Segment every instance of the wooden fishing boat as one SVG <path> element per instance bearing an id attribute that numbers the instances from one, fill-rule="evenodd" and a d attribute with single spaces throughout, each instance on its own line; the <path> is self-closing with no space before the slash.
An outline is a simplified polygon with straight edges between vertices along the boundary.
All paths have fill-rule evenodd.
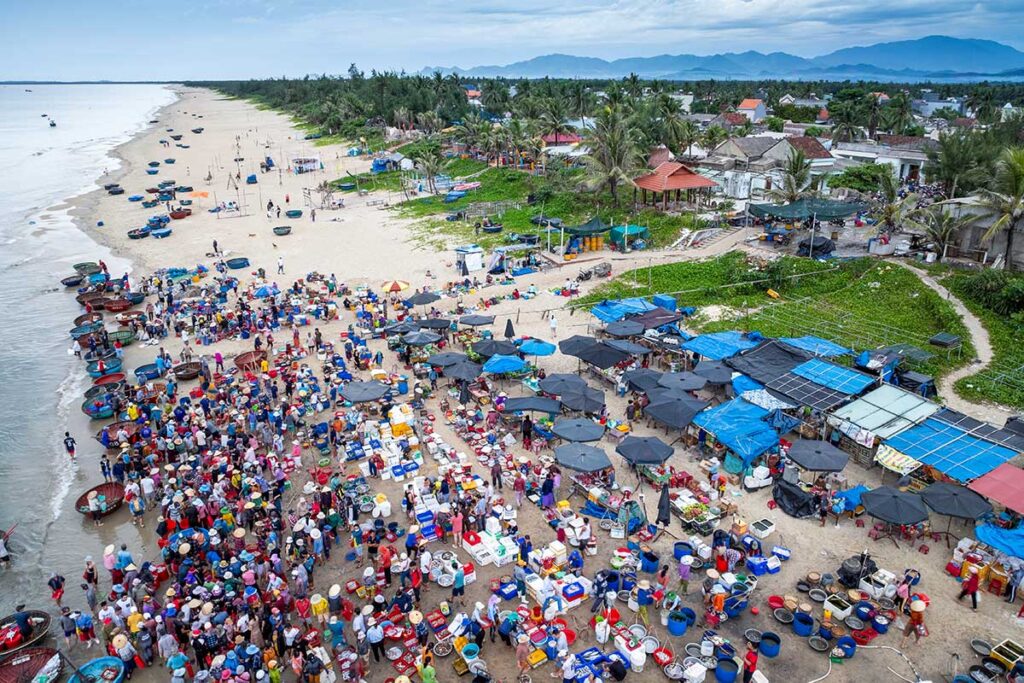
<path id="1" fill-rule="evenodd" d="M 66 277 L 60 280 L 61 284 L 68 288 L 80 286 L 85 279 L 85 275 L 78 275 Z"/>
<path id="2" fill-rule="evenodd" d="M 114 383 L 110 383 L 103 385 L 94 385 L 85 391 L 84 396 L 85 399 L 90 401 L 98 399 L 103 400 L 108 396 L 118 391 L 121 385 Z"/>
<path id="3" fill-rule="evenodd" d="M 280 236 L 285 236 L 291 233 L 291 226 L 277 226 L 273 228 L 274 234 Z"/>
<path id="4" fill-rule="evenodd" d="M 245 268 L 251 266 L 248 258 L 241 257 L 226 259 L 225 263 L 229 269 L 240 269 Z"/>
<path id="5" fill-rule="evenodd" d="M 176 193 L 187 193 L 193 191 L 193 186 L 184 185 L 180 185 L 175 188 Z"/>
<path id="6" fill-rule="evenodd" d="M 255 351 L 246 352 L 241 354 L 234 359 L 235 365 L 241 370 L 247 372 L 255 372 L 259 370 L 261 363 L 266 357 L 266 351 Z"/>
<path id="7" fill-rule="evenodd" d="M 181 210 L 171 211 L 169 214 L 170 218 L 174 220 L 181 220 L 190 216 L 192 213 L 191 209 L 186 208 Z"/>
<path id="8" fill-rule="evenodd" d="M 115 384 L 126 381 L 126 375 L 122 372 L 115 372 L 98 377 L 94 379 L 93 384 L 101 386 Z"/>
<path id="9" fill-rule="evenodd" d="M 155 168 L 147 168 L 145 172 L 149 175 L 157 175 L 159 171 Z"/>
<path id="10" fill-rule="evenodd" d="M 288 218 L 292 218 L 294 219 L 301 218 L 304 212 L 300 209 L 292 209 L 285 212 L 285 213 Z"/>
<path id="11" fill-rule="evenodd" d="M 115 317 L 115 321 L 122 326 L 129 326 L 133 320 L 138 319 L 140 321 L 146 317 L 146 313 L 143 311 L 125 311 L 127 312 L 117 314 Z"/>
<path id="12" fill-rule="evenodd" d="M 127 232 L 128 238 L 134 240 L 143 239 L 150 236 L 150 230 L 147 226 L 142 228 L 132 229 Z"/>
<path id="13" fill-rule="evenodd" d="M 90 362 L 87 366 L 87 372 L 91 378 L 97 378 L 110 374 L 119 373 L 122 368 L 122 359 L 114 358 L 104 362 L 106 368 L 102 371 L 98 368 L 99 361 Z"/>
<path id="14" fill-rule="evenodd" d="M 115 348 L 108 348 L 98 347 L 93 351 L 87 351 L 82 354 L 82 359 L 88 363 L 102 359 L 105 360 L 115 357 L 116 353 Z"/>
<path id="15" fill-rule="evenodd" d="M 125 189 L 118 187 L 110 190 L 108 192 L 109 195 L 121 195 L 125 193 Z"/>
<path id="16" fill-rule="evenodd" d="M 167 382 L 160 380 L 149 380 L 145 386 L 141 393 L 141 402 L 146 403 L 155 402 L 162 397 L 167 395 Z"/>
<path id="17" fill-rule="evenodd" d="M 135 333 L 131 330 L 116 330 L 116 331 L 108 333 L 108 338 L 111 343 L 118 342 L 123 346 L 129 345 L 135 341 Z"/>
<path id="18" fill-rule="evenodd" d="M 81 275 L 88 275 L 101 272 L 100 266 L 94 262 L 82 262 L 73 265 L 72 268 Z"/>
<path id="19" fill-rule="evenodd" d="M 114 299 L 104 296 L 99 296 L 101 297 L 93 298 L 88 300 L 88 305 L 94 310 L 104 310 L 106 306 L 110 302 Z"/>
<path id="20" fill-rule="evenodd" d="M 148 161 L 148 166 L 152 168 L 155 168 L 160 166 L 160 162 L 158 161 L 150 161 L 149 163 Z"/>
<path id="21" fill-rule="evenodd" d="M 103 312 L 99 311 L 92 311 L 94 312 L 85 313 L 78 316 L 73 320 L 74 326 L 80 326 L 101 321 L 103 318 Z"/>
<path id="22" fill-rule="evenodd" d="M 153 187 L 145 189 L 147 190 L 145 191 L 150 194 L 159 194 L 162 190 L 158 187 Z"/>
<path id="23" fill-rule="evenodd" d="M 6 659 L 15 653 L 25 650 L 39 643 L 47 637 L 51 623 L 51 617 L 47 612 L 39 610 L 27 610 L 32 628 L 31 633 L 25 638 L 0 651 L 0 655 Z M 17 633 L 16 623 L 13 614 L 0 618 L 0 639 L 5 643 L 9 640 L 7 636 L 8 630 L 12 626 Z"/>
<path id="24" fill-rule="evenodd" d="M 157 239 L 162 239 L 167 237 L 172 234 L 172 229 L 168 227 L 160 227 L 150 231 L 151 236 Z"/>
<path id="25" fill-rule="evenodd" d="M 107 482 L 91 488 L 78 497 L 75 504 L 75 509 L 80 513 L 87 516 L 89 512 L 88 502 L 90 493 L 95 491 L 97 496 L 101 496 L 101 516 L 106 516 L 116 511 L 123 503 L 125 492 L 124 485 L 114 482 Z"/>
<path id="26" fill-rule="evenodd" d="M 199 375 L 202 367 L 200 361 L 188 361 L 176 365 L 172 368 L 172 372 L 175 378 L 181 381 L 184 381 L 196 379 Z"/>
<path id="27" fill-rule="evenodd" d="M 79 293 L 75 298 L 78 303 L 82 305 L 85 305 L 92 300 L 103 297 L 105 293 L 91 290 L 87 290 L 87 291 Z"/>
<path id="28" fill-rule="evenodd" d="M 165 164 L 174 164 L 176 160 L 173 158 L 167 158 L 163 160 Z"/>
<path id="29" fill-rule="evenodd" d="M 101 321 L 97 321 L 76 326 L 70 330 L 71 339 L 80 339 L 86 335 L 100 331 L 103 327 L 103 323 Z"/>
<path id="30" fill-rule="evenodd" d="M 193 200 L 189 199 L 183 199 L 178 201 L 181 206 L 187 207 L 192 205 L 193 204 Z"/>
<path id="31" fill-rule="evenodd" d="M 101 398 L 85 399 L 81 405 L 82 412 L 94 420 L 101 419 L 108 419 L 114 416 L 115 409 L 112 403 L 106 399 L 106 395 Z"/>
<path id="32" fill-rule="evenodd" d="M 149 209 L 156 208 L 159 204 L 159 200 L 146 200 L 141 203 L 143 207 Z"/>
<path id="33" fill-rule="evenodd" d="M 104 305 L 104 310 L 115 312 L 122 312 L 129 309 L 134 304 L 126 298 L 120 297 L 107 300 Z"/>
<path id="34" fill-rule="evenodd" d="M 134 370 L 134 374 L 139 381 L 143 382 L 157 379 L 162 375 L 157 365 L 154 363 L 140 366 Z"/>
<path id="35" fill-rule="evenodd" d="M 0 683 L 52 683 L 60 677 L 63 667 L 63 661 L 56 649 L 45 647 L 28 647 L 4 658 L 0 663 Z"/>

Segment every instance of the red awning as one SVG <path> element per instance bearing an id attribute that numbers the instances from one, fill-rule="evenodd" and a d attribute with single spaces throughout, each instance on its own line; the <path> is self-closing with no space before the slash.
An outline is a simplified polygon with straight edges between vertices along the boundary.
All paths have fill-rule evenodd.
<path id="1" fill-rule="evenodd" d="M 663 162 L 652 173 L 640 177 L 634 180 L 634 184 L 639 188 L 654 192 L 663 192 L 677 190 L 685 190 L 716 187 L 715 182 L 693 171 L 681 163 L 675 162 Z"/>
<path id="2" fill-rule="evenodd" d="M 1024 469 L 1005 463 L 995 469 L 970 483 L 968 488 L 985 497 L 1004 506 L 1009 509 L 1024 515 Z"/>

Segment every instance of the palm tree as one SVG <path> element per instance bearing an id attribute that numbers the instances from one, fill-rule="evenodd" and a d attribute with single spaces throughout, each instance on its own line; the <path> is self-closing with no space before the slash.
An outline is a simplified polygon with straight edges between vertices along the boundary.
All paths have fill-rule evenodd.
<path id="1" fill-rule="evenodd" d="M 423 173 L 426 178 L 429 191 L 433 194 L 436 193 L 436 177 L 442 172 L 444 165 L 444 160 L 439 152 L 435 151 L 427 153 L 416 159 L 416 167 Z"/>
<path id="2" fill-rule="evenodd" d="M 884 228 L 886 232 L 892 233 L 899 229 L 908 216 L 912 215 L 917 206 L 918 196 L 915 192 L 900 197 L 900 182 L 895 173 L 887 173 L 880 176 L 879 181 L 879 195 L 872 213 L 875 218 Z"/>
<path id="3" fill-rule="evenodd" d="M 865 117 L 868 130 L 868 137 L 875 140 L 880 120 L 882 110 L 878 95 L 872 92 L 865 95 L 863 99 L 863 110 Z"/>
<path id="4" fill-rule="evenodd" d="M 988 242 L 1001 232 L 1006 232 L 1006 244 L 1004 254 L 1004 269 L 1013 270 L 1013 245 L 1015 235 L 1024 220 L 1024 148 L 1016 147 L 1004 150 L 996 164 L 995 174 L 989 189 L 979 190 L 980 205 L 986 214 L 994 221 L 982 237 Z"/>
<path id="5" fill-rule="evenodd" d="M 723 142 L 729 137 L 725 129 L 717 125 L 712 125 L 707 128 L 701 138 L 701 142 L 707 152 L 709 153 Z"/>
<path id="6" fill-rule="evenodd" d="M 801 150 L 792 149 L 784 167 L 781 185 L 770 192 L 772 200 L 789 204 L 797 201 L 807 195 L 812 184 L 811 171 L 811 163 Z"/>
<path id="7" fill-rule="evenodd" d="M 937 259 L 941 260 L 945 255 L 947 247 L 954 244 L 961 231 L 978 219 L 973 215 L 957 216 L 945 210 L 940 203 L 918 212 L 916 216 L 908 217 L 908 222 L 924 230 L 929 239 L 935 246 L 938 252 Z"/>
<path id="8" fill-rule="evenodd" d="M 410 129 L 412 124 L 413 116 L 409 109 L 405 107 L 397 107 L 392 114 L 392 118 L 395 126 L 404 131 Z"/>
<path id="9" fill-rule="evenodd" d="M 859 139 L 863 133 L 858 123 L 858 118 L 856 108 L 853 103 L 847 102 L 842 102 L 829 109 L 833 123 L 832 136 L 833 141 L 853 142 Z"/>
<path id="10" fill-rule="evenodd" d="M 633 174 L 639 165 L 639 153 L 634 137 L 634 131 L 629 127 L 627 118 L 621 111 L 606 106 L 597 115 L 594 128 L 587 137 L 589 152 L 584 158 L 587 169 L 587 184 L 592 191 L 606 186 L 612 196 L 614 206 L 619 207 L 618 188 L 620 184 L 631 182 Z"/>
<path id="11" fill-rule="evenodd" d="M 569 109 L 574 117 L 581 119 L 584 130 L 586 127 L 586 118 L 593 107 L 593 96 L 582 81 L 574 81 L 571 85 L 568 94 Z"/>
<path id="12" fill-rule="evenodd" d="M 889 101 L 883 112 L 883 118 L 892 134 L 901 135 L 914 121 L 912 106 L 908 96 L 903 92 L 898 92 Z"/>
<path id="13" fill-rule="evenodd" d="M 947 198 L 954 198 L 968 194 L 985 185 L 990 177 L 992 170 L 987 162 L 996 156 L 986 142 L 987 138 L 966 132 L 948 132 L 940 135 L 937 147 L 928 150 L 928 160 L 924 168 L 927 179 L 940 182 Z"/>
<path id="14" fill-rule="evenodd" d="M 643 84 L 641 78 L 634 72 L 623 79 L 623 85 L 628 95 L 634 99 L 639 99 L 643 93 Z"/>
<path id="15" fill-rule="evenodd" d="M 732 131 L 731 131 L 734 137 L 746 137 L 752 133 L 754 127 L 752 122 L 748 119 L 737 125 L 733 126 Z"/>
<path id="16" fill-rule="evenodd" d="M 434 111 L 425 111 L 416 116 L 417 124 L 421 130 L 429 136 L 440 131 L 443 127 L 444 123 L 439 114 Z"/>
<path id="17" fill-rule="evenodd" d="M 678 131 L 678 142 L 680 146 L 680 150 L 685 150 L 687 156 L 692 156 L 692 147 L 700 138 L 700 132 L 696 123 L 689 119 L 683 119 Z"/>
<path id="18" fill-rule="evenodd" d="M 554 136 L 554 144 L 558 145 L 559 137 L 572 132 L 572 127 L 566 123 L 566 109 L 565 104 L 562 100 L 554 98 L 547 98 L 543 104 L 543 110 L 539 122 L 542 135 L 549 136 Z"/>
<path id="19" fill-rule="evenodd" d="M 970 93 L 965 102 L 965 107 L 972 112 L 977 119 L 986 123 L 990 123 L 994 121 L 997 109 L 992 91 L 989 87 L 979 86 Z"/>

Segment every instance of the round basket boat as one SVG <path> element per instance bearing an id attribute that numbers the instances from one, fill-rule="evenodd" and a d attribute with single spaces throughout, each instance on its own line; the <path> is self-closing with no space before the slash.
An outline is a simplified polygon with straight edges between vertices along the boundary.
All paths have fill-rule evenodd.
<path id="1" fill-rule="evenodd" d="M 104 310 L 109 302 L 114 299 L 104 296 L 93 298 L 88 300 L 88 305 L 94 310 Z"/>
<path id="2" fill-rule="evenodd" d="M 111 343 L 117 342 L 124 346 L 129 345 L 135 341 L 135 333 L 130 330 L 117 330 L 108 333 L 108 338 Z"/>
<path id="3" fill-rule="evenodd" d="M 157 228 L 150 231 L 150 235 L 156 239 L 162 239 L 168 237 L 172 234 L 172 229 L 168 227 L 160 227 L 162 228 Z"/>
<path id="4" fill-rule="evenodd" d="M 29 681 L 36 683 L 52 683 L 60 677 L 63 669 L 63 661 L 56 649 L 45 647 L 26 647 L 3 659 L 0 663 L 0 683 L 21 683 Z"/>
<path id="5" fill-rule="evenodd" d="M 287 218 L 301 218 L 304 212 L 300 209 L 293 209 L 285 211 Z"/>
<path id="6" fill-rule="evenodd" d="M 154 363 L 152 364 L 146 364 L 138 367 L 134 370 L 134 374 L 139 381 L 143 382 L 158 379 L 161 375 L 159 367 Z"/>
<path id="7" fill-rule="evenodd" d="M 240 370 L 248 372 L 254 372 L 258 370 L 262 362 L 266 357 L 266 351 L 250 351 L 241 354 L 234 359 L 234 363 Z"/>
<path id="8" fill-rule="evenodd" d="M 101 399 L 87 399 L 82 403 L 81 408 L 82 412 L 94 420 L 101 419 L 108 419 L 113 417 L 115 412 L 114 406 L 108 401 L 104 400 L 106 396 Z"/>
<path id="9" fill-rule="evenodd" d="M 75 504 L 75 508 L 80 514 L 89 515 L 89 510 L 88 501 L 90 493 L 95 491 L 97 496 L 102 497 L 101 511 L 100 512 L 101 516 L 105 516 L 110 514 L 117 510 L 123 503 L 125 492 L 124 486 L 115 482 L 107 482 L 91 488 L 79 496 Z"/>
<path id="10" fill-rule="evenodd" d="M 103 298 L 104 296 L 102 292 L 92 291 L 91 290 L 79 293 L 76 297 L 76 302 L 81 305 L 85 305 L 96 299 Z"/>
<path id="11" fill-rule="evenodd" d="M 131 301 L 126 298 L 121 297 L 112 299 L 105 302 L 103 309 L 112 312 L 122 312 L 128 309 L 133 305 Z"/>
<path id="12" fill-rule="evenodd" d="M 69 276 L 64 278 L 60 280 L 61 284 L 67 287 L 76 287 L 82 284 L 85 278 L 85 275 L 78 275 L 74 276 Z"/>
<path id="13" fill-rule="evenodd" d="M 280 236 L 285 236 L 290 234 L 292 229 L 291 226 L 277 226 L 273 228 L 274 234 Z"/>
<path id="14" fill-rule="evenodd" d="M 9 662 L 12 655 L 25 651 L 39 643 L 47 637 L 51 623 L 51 617 L 47 612 L 36 610 L 26 610 L 32 629 L 28 637 L 24 638 L 17 646 L 3 651 L 4 663 Z M 15 615 L 11 614 L 0 619 L 0 632 L 15 624 Z"/>
<path id="15" fill-rule="evenodd" d="M 188 361 L 177 365 L 172 368 L 172 372 L 175 378 L 181 381 L 193 380 L 199 376 L 201 369 L 201 363 L 198 361 Z"/>
<path id="16" fill-rule="evenodd" d="M 101 386 L 108 385 L 113 385 L 126 382 L 126 375 L 120 371 L 108 374 L 93 379 L 93 385 Z"/>
<path id="17" fill-rule="evenodd" d="M 226 260 L 225 263 L 229 269 L 240 269 L 244 268 L 249 267 L 250 263 L 248 258 L 240 257 Z"/>
<path id="18" fill-rule="evenodd" d="M 73 322 L 76 327 L 102 321 L 103 317 L 103 313 L 99 311 L 94 311 L 77 316 L 73 321 Z"/>
<path id="19" fill-rule="evenodd" d="M 135 436 L 141 428 L 139 424 L 132 421 L 118 421 L 110 424 L 106 427 L 108 435 L 110 438 L 110 449 L 114 450 L 119 447 L 115 436 L 123 429 L 128 436 L 129 442 L 133 441 Z M 102 429 L 96 433 L 94 438 L 102 443 Z"/>
<path id="20" fill-rule="evenodd" d="M 109 348 L 97 347 L 95 350 L 86 352 L 82 354 L 82 359 L 88 363 L 102 359 L 105 360 L 115 357 L 116 353 L 115 349 Z"/>
<path id="21" fill-rule="evenodd" d="M 134 240 L 143 239 L 149 237 L 150 233 L 150 229 L 146 227 L 129 230 L 127 233 L 128 238 Z"/>
<path id="22" fill-rule="evenodd" d="M 180 220 L 186 218 L 191 215 L 192 211 L 188 208 L 176 211 L 171 211 L 169 214 L 170 218 L 174 220 Z"/>
<path id="23" fill-rule="evenodd" d="M 129 311 L 117 314 L 115 317 L 115 321 L 122 326 L 129 326 L 133 320 L 142 320 L 146 317 L 146 313 L 142 311 Z"/>
<path id="24" fill-rule="evenodd" d="M 128 292 L 123 295 L 126 299 L 130 301 L 132 305 L 137 305 L 142 303 L 145 299 L 146 295 L 141 292 Z"/>
<path id="25" fill-rule="evenodd" d="M 83 262 L 72 265 L 72 268 L 78 273 L 84 276 L 98 273 L 102 270 L 98 264 L 94 262 Z"/>
<path id="26" fill-rule="evenodd" d="M 99 361 L 90 362 L 87 366 L 86 370 L 90 377 L 95 378 L 110 374 L 119 373 L 122 368 L 122 359 L 114 358 L 104 362 L 106 367 L 100 371 L 99 365 Z"/>

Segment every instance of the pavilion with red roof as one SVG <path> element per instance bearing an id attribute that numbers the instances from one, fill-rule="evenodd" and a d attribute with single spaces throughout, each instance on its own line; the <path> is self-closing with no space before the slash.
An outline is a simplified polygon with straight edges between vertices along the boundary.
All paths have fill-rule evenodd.
<path id="1" fill-rule="evenodd" d="M 637 190 L 640 190 L 642 203 L 647 205 L 647 192 L 651 193 L 652 202 L 657 205 L 657 198 L 660 193 L 663 209 L 667 209 L 670 195 L 675 194 L 674 201 L 679 201 L 685 191 L 687 201 L 692 201 L 695 192 L 712 188 L 716 186 L 715 182 L 697 173 L 686 166 L 677 162 L 667 161 L 660 164 L 650 173 L 634 179 L 634 203 L 636 199 Z"/>

